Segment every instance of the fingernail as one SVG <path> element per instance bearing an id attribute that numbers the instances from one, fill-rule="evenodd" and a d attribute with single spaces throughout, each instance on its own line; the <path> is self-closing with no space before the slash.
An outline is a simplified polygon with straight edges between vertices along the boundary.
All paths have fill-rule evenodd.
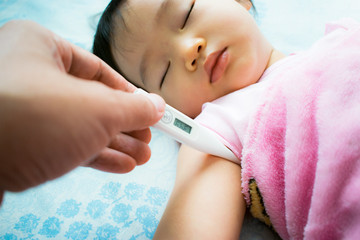
<path id="1" fill-rule="evenodd" d="M 163 112 L 165 108 L 165 102 L 159 95 L 151 93 L 152 94 L 147 94 L 146 96 L 151 100 L 159 112 Z"/>

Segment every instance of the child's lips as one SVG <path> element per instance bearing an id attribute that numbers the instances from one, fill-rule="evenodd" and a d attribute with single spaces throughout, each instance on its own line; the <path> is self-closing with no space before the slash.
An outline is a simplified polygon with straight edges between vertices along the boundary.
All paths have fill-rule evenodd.
<path id="1" fill-rule="evenodd" d="M 223 49 L 209 54 L 205 61 L 204 67 L 206 71 L 210 78 L 210 83 L 214 83 L 220 79 L 224 72 L 226 68 L 229 59 L 229 55 L 226 48 Z"/>

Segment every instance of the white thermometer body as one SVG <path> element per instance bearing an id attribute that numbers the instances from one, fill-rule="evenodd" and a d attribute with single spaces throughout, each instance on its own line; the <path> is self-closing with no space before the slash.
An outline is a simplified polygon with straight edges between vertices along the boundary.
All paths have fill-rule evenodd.
<path id="1" fill-rule="evenodd" d="M 217 135 L 209 129 L 199 124 L 195 121 L 179 111 L 172 107 L 166 104 L 165 111 L 164 115 L 160 121 L 156 123 L 153 127 L 158 129 L 169 135 L 177 141 L 192 147 L 200 151 L 213 155 L 221 157 L 239 164 L 239 159 L 235 156 L 233 152 L 230 150 L 222 143 Z M 149 94 L 141 89 L 137 89 L 134 93 Z"/>

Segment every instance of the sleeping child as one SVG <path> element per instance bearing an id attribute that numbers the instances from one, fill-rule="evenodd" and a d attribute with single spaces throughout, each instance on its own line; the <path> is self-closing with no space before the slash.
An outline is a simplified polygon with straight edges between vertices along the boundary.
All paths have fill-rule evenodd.
<path id="1" fill-rule="evenodd" d="M 326 34 L 307 51 L 286 56 L 272 46 L 260 31 L 249 11 L 252 6 L 251 0 L 112 0 L 105 10 L 99 22 L 94 41 L 93 52 L 137 86 L 162 96 L 168 104 L 183 112 L 219 135 L 223 142 L 239 159 L 238 164 L 200 152 L 183 145 L 179 151 L 176 181 L 172 194 L 154 237 L 156 239 L 238 239 L 247 206 L 251 213 L 276 231 L 282 239 L 354 239 L 360 235 L 360 92 L 360 25 L 349 19 L 327 25 Z"/>

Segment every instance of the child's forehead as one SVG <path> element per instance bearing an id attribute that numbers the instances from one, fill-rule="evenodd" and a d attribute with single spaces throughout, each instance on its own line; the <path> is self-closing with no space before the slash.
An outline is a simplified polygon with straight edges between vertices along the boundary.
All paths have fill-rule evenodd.
<path id="1" fill-rule="evenodd" d="M 151 9 L 142 6 L 147 5 L 147 1 L 135 0 L 126 0 L 126 2 L 120 6 L 120 8 L 114 13 L 112 22 L 113 30 L 113 35 L 115 42 L 119 42 L 119 40 L 122 44 L 134 42 L 133 43 L 137 42 L 143 38 L 147 34 L 148 30 L 151 26 L 149 23 L 152 17 Z M 157 0 L 148 0 L 152 2 Z"/>
<path id="2" fill-rule="evenodd" d="M 118 32 L 120 30 L 122 36 L 132 35 L 134 38 L 139 37 L 141 38 L 149 32 L 154 30 L 154 24 L 157 18 L 157 11 L 163 2 L 168 0 L 126 0 L 126 1 L 115 14 L 113 20 L 115 24 L 115 29 L 116 27 Z M 169 1 L 175 1 L 171 0 Z"/>
<path id="3" fill-rule="evenodd" d="M 126 0 L 125 4 L 122 5 L 121 9 L 121 13 L 127 16 L 132 21 L 134 20 L 143 22 L 148 22 L 153 23 L 159 21 L 164 20 L 163 16 L 166 15 L 173 9 L 177 6 L 182 4 L 186 4 L 187 2 L 193 0 Z"/>
<path id="4" fill-rule="evenodd" d="M 133 52 L 135 48 L 137 48 L 141 45 L 145 44 L 152 40 L 154 34 L 160 30 L 161 20 L 161 12 L 166 12 L 167 4 L 170 4 L 178 0 L 126 0 L 115 13 L 113 17 L 113 39 L 117 45 L 120 44 L 124 50 Z"/>
<path id="5" fill-rule="evenodd" d="M 156 19 L 158 14 L 159 10 L 169 5 L 169 3 L 175 2 L 178 0 L 126 0 L 126 3 L 122 5 L 121 10 L 122 10 L 122 14 L 126 15 L 126 14 L 131 18 L 136 18 L 149 20 L 150 19 Z"/>
<path id="6" fill-rule="evenodd" d="M 137 79 L 138 77 L 136 73 L 138 72 L 134 66 L 140 66 L 141 58 L 148 46 L 152 44 L 152 41 L 158 30 L 157 19 L 158 10 L 165 0 L 126 0 L 126 2 L 120 6 L 113 16 L 113 40 L 112 49 L 116 62 L 120 65 L 120 69 L 131 79 Z"/>

